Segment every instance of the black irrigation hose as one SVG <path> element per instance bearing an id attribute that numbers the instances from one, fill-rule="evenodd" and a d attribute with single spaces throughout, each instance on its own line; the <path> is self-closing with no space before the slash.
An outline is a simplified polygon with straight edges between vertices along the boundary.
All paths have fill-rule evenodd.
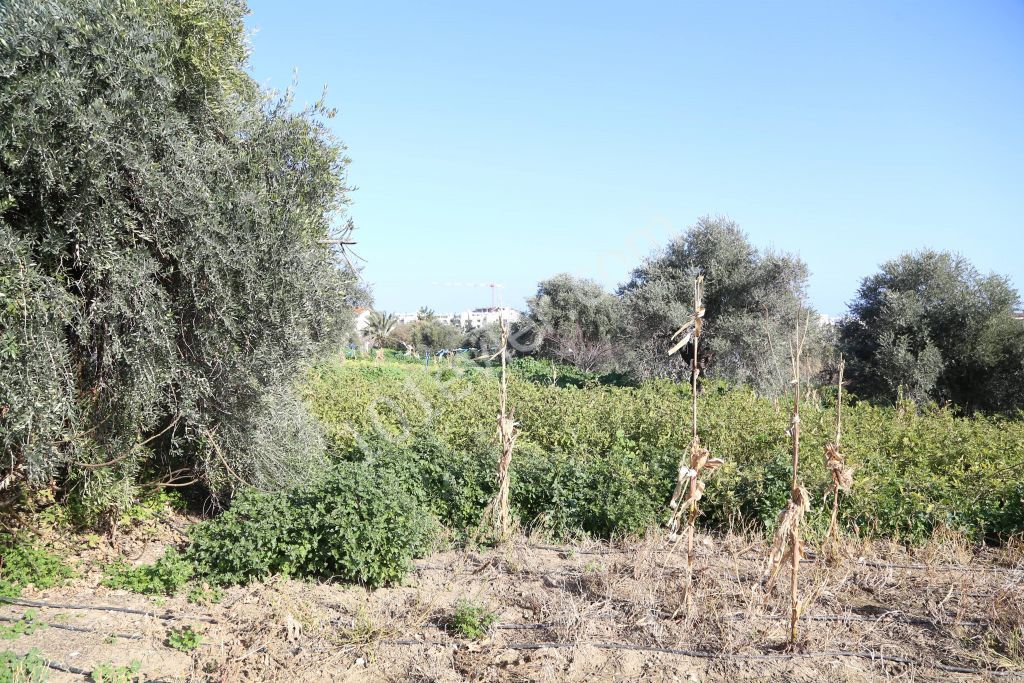
<path id="1" fill-rule="evenodd" d="M 119 638 L 139 640 L 143 638 L 142 635 L 103 631 L 103 630 L 65 624 L 57 623 L 44 622 L 33 620 L 33 624 L 45 627 L 77 632 L 96 633 Z M 16 618 L 0 616 L 0 621 L 14 623 L 22 621 L 22 618 Z"/>
<path id="2" fill-rule="evenodd" d="M 44 658 L 42 661 L 45 666 L 51 669 L 62 672 L 69 673 L 89 678 L 91 681 L 92 671 L 83 669 L 72 665 L 66 664 L 52 660 L 48 660 Z M 146 679 L 148 683 L 166 683 L 164 679 Z"/>
<path id="3" fill-rule="evenodd" d="M 748 655 L 636 645 L 621 643 L 601 643 L 546 642 L 542 643 L 511 643 L 493 646 L 498 649 L 528 650 L 572 648 L 586 646 L 602 649 L 624 650 L 670 654 L 704 659 L 726 661 L 776 661 L 798 659 L 851 657 L 937 669 L 949 672 L 1002 677 L 1024 677 L 1024 670 L 1012 670 L 984 669 L 921 661 L 896 655 L 887 655 L 872 651 L 825 651 L 815 652 Z M 452 644 L 439 641 L 397 640 L 381 641 L 385 644 L 400 645 L 444 646 Z"/>
<path id="4" fill-rule="evenodd" d="M 87 677 L 91 675 L 91 671 L 52 660 L 43 659 L 43 664 L 47 667 L 54 670 L 78 675 Z"/>
<path id="5" fill-rule="evenodd" d="M 205 616 L 197 616 L 185 617 L 168 613 L 158 614 L 153 611 L 140 610 L 132 608 L 112 606 L 53 603 L 0 596 L 0 603 L 6 603 L 23 606 L 59 609 L 71 609 L 119 612 L 153 617 L 168 620 L 184 620 L 201 621 L 209 623 L 218 623 L 216 619 Z"/>

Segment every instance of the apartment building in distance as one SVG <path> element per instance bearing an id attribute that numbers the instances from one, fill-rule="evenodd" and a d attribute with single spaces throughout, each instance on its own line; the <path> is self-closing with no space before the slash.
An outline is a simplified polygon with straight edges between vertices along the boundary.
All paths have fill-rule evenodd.
<path id="1" fill-rule="evenodd" d="M 489 307 L 466 310 L 459 313 L 445 314 L 435 314 L 436 319 L 467 331 L 503 320 L 507 322 L 516 322 L 522 318 L 521 312 L 509 307 Z M 418 317 L 418 313 L 403 313 L 397 315 L 399 323 L 408 323 L 415 322 Z"/>

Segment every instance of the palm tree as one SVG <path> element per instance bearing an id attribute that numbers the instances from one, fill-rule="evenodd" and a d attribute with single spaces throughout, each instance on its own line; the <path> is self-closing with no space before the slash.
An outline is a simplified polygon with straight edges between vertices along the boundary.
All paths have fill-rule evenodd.
<path id="1" fill-rule="evenodd" d="M 368 318 L 366 327 L 364 333 L 367 338 L 373 347 L 379 347 L 385 345 L 390 338 L 398 324 L 398 319 L 394 314 L 383 312 L 373 311 Z"/>
<path id="2" fill-rule="evenodd" d="M 424 306 L 420 308 L 417 312 L 417 320 L 419 321 L 430 322 L 436 319 L 436 314 L 434 310 Z"/>

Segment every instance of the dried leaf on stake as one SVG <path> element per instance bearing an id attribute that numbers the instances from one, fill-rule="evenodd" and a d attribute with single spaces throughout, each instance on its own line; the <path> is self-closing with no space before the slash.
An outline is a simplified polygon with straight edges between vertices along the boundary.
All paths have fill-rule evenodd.
<path id="1" fill-rule="evenodd" d="M 718 458 L 711 458 L 709 450 L 701 446 L 697 428 L 697 380 L 700 373 L 697 361 L 699 342 L 702 332 L 705 309 L 702 302 L 703 294 L 703 276 L 698 276 L 694 282 L 694 292 L 693 311 L 688 321 L 671 336 L 673 340 L 680 339 L 667 351 L 668 355 L 675 354 L 692 342 L 693 352 L 690 362 L 692 401 L 692 435 L 687 463 L 685 454 L 680 460 L 676 485 L 669 506 L 671 512 L 668 523 L 669 532 L 672 537 L 678 537 L 682 528 L 684 511 L 686 514 L 687 562 L 687 604 L 689 604 L 692 578 L 694 523 L 699 512 L 698 505 L 705 490 L 705 482 L 700 478 L 712 472 L 724 462 Z"/>
<path id="2" fill-rule="evenodd" d="M 772 584 L 781 568 L 786 561 L 792 559 L 793 545 L 790 540 L 794 530 L 803 520 L 810 507 L 810 500 L 808 492 L 802 486 L 793 490 L 791 500 L 787 501 L 786 507 L 779 514 L 777 527 L 774 536 L 772 549 L 769 554 L 766 570 L 766 584 Z M 803 556 L 802 547 L 796 549 L 798 561 Z"/>
<path id="3" fill-rule="evenodd" d="M 824 456 L 826 466 L 832 477 L 835 489 L 847 493 L 851 491 L 853 482 L 853 472 L 851 468 L 845 466 L 845 457 L 834 444 L 830 443 L 826 445 Z"/>

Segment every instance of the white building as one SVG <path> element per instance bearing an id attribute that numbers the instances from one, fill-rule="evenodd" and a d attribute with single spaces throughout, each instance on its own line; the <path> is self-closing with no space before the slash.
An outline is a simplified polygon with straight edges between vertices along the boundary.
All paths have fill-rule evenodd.
<path id="1" fill-rule="evenodd" d="M 357 307 L 355 310 L 355 328 L 357 332 L 361 332 L 367 328 L 370 315 L 372 311 L 370 309 L 362 307 Z"/>
<path id="2" fill-rule="evenodd" d="M 509 307 L 490 307 L 469 310 L 451 314 L 437 314 L 436 317 L 439 321 L 450 324 L 464 330 L 470 330 L 503 320 L 507 322 L 516 322 L 522 318 L 522 313 Z M 403 324 L 415 322 L 418 318 L 418 313 L 405 313 L 396 315 L 399 322 Z"/>

